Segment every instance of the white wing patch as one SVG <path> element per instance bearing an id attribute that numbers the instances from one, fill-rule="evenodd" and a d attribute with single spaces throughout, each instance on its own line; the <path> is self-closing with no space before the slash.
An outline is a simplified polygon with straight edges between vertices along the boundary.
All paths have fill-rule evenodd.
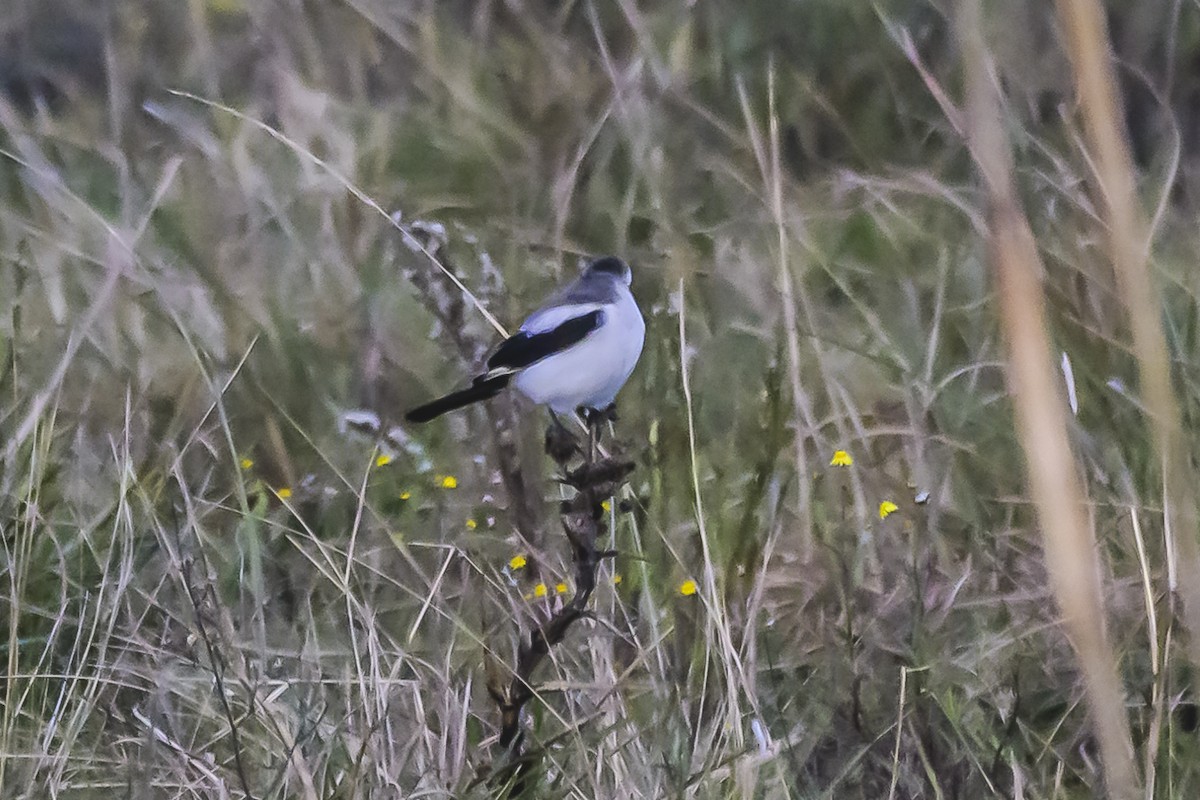
<path id="1" fill-rule="evenodd" d="M 578 304 L 551 307 L 534 312 L 521 325 L 520 330 L 534 334 L 543 333 L 552 330 L 568 320 L 582 316 L 591 312 L 605 308 L 605 304 L 596 303 Z"/>

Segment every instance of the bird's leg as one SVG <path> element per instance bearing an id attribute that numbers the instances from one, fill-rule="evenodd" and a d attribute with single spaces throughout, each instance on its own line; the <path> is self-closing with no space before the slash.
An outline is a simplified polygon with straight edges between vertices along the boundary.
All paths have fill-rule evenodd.
<path id="1" fill-rule="evenodd" d="M 601 426 L 603 422 L 603 412 L 582 406 L 578 412 L 585 422 L 588 430 L 588 449 L 585 457 L 588 464 L 594 463 L 601 433 Z"/>
<path id="2" fill-rule="evenodd" d="M 593 461 L 598 451 L 598 447 L 603 431 L 603 426 L 607 423 L 615 423 L 617 419 L 615 403 L 611 403 L 603 409 L 589 409 L 589 430 L 593 449 L 592 453 Z"/>

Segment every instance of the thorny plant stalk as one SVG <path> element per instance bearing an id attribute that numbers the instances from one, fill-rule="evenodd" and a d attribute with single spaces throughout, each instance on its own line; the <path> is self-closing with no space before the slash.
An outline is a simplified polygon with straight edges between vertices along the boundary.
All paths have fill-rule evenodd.
<path id="1" fill-rule="evenodd" d="M 615 550 L 598 548 L 598 542 L 608 532 L 603 504 L 633 470 L 634 464 L 613 456 L 601 455 L 598 446 L 600 428 L 611 415 L 593 412 L 588 415 L 588 442 L 582 449 L 570 439 L 570 434 L 556 420 L 546 434 L 546 450 L 561 470 L 560 482 L 574 489 L 574 495 L 561 504 L 561 524 L 570 545 L 575 572 L 575 595 L 544 623 L 522 637 L 511 679 L 506 687 L 502 681 L 492 681 L 487 688 L 501 713 L 500 744 L 507 759 L 493 775 L 493 784 L 506 784 L 519 793 L 523 775 L 532 765 L 531 759 L 522 756 L 524 735 L 520 712 L 535 694 L 532 684 L 533 675 L 552 647 L 560 643 L 575 622 L 588 614 L 587 605 L 596 585 L 597 571 L 602 560 L 616 556 Z M 571 463 L 581 454 L 581 463 L 572 469 Z"/>
<path id="2" fill-rule="evenodd" d="M 532 492 L 520 463 L 516 433 L 518 429 L 516 407 L 508 396 L 502 395 L 483 405 L 492 436 L 499 472 L 509 499 L 517 532 L 536 553 L 540 543 L 539 533 L 541 520 L 538 510 L 539 497 Z M 471 334 L 466 323 L 466 307 L 462 295 L 444 276 L 426 269 L 411 269 L 405 273 L 424 303 L 450 337 L 460 357 L 467 363 L 478 364 L 488 345 Z M 429 258 L 439 257 L 446 270 L 453 270 L 453 266 L 443 249 L 446 242 L 443 233 L 431 226 L 414 224 L 406 227 L 405 234 L 419 245 L 419 250 Z"/>

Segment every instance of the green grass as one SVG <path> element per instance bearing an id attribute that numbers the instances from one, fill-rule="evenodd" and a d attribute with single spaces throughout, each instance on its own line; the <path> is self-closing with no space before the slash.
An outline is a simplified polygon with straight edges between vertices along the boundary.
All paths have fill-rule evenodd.
<path id="1" fill-rule="evenodd" d="M 534 548 L 517 537 L 486 416 L 459 413 L 387 444 L 345 434 L 340 414 L 368 404 L 394 425 L 404 409 L 462 380 L 469 365 L 406 275 L 436 270 L 370 205 L 448 226 L 443 259 L 510 329 L 583 254 L 613 252 L 629 259 L 648 326 L 646 353 L 620 400 L 619 448 L 637 463 L 593 608 L 540 672 L 527 716 L 534 797 L 1085 798 L 1102 791 L 1077 671 L 1050 597 L 1012 422 L 979 222 L 982 211 L 964 147 L 883 23 L 908 27 L 943 86 L 961 85 L 947 24 L 931 7 L 898 2 L 789 4 L 781 21 L 767 4 L 663 6 L 449 4 L 430 10 L 360 2 L 286 10 L 217 1 L 170 8 L 130 3 L 100 26 L 113 58 L 103 85 L 77 80 L 59 104 L 0 115 L 0 661 L 0 795 L 7 797 L 489 797 L 499 713 L 485 689 L 512 664 L 518 633 L 545 619 L 572 567 L 554 512 L 559 491 L 539 450 L 544 415 L 521 413 L 517 443 L 542 519 Z M 1010 114 L 1024 198 L 1044 253 L 1055 343 L 1070 356 L 1081 405 L 1072 430 L 1094 508 L 1111 634 L 1121 665 L 1139 762 L 1156 764 L 1155 797 L 1192 797 L 1200 782 L 1191 678 L 1172 615 L 1156 459 L 1136 401 L 1133 365 L 1069 120 L 1034 118 L 1016 85 Z M 1194 414 L 1197 352 L 1194 218 L 1169 205 L 1155 244 L 1181 398 Z M 464 305 L 469 342 L 495 341 L 483 316 Z M 515 554 L 536 557 L 541 575 L 507 567 Z M 1135 513 L 1149 554 L 1143 574 L 1132 529 Z M 1156 203 L 1163 176 L 1145 174 L 1147 205 Z M 236 109 L 243 117 L 165 90 L 178 89 Z M 839 448 L 854 456 L 851 468 L 829 465 Z M 794 284 L 789 316 L 780 271 Z M 1144 578 L 1157 613 L 1151 630 Z"/>

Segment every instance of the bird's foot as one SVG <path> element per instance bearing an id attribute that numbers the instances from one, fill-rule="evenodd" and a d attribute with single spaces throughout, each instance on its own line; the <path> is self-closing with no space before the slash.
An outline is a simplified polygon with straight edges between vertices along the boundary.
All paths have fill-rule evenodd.
<path id="1" fill-rule="evenodd" d="M 595 425 L 599 426 L 605 422 L 618 422 L 616 403 L 611 403 L 603 409 L 599 409 L 583 406 L 577 408 L 577 414 L 590 426 Z"/>

